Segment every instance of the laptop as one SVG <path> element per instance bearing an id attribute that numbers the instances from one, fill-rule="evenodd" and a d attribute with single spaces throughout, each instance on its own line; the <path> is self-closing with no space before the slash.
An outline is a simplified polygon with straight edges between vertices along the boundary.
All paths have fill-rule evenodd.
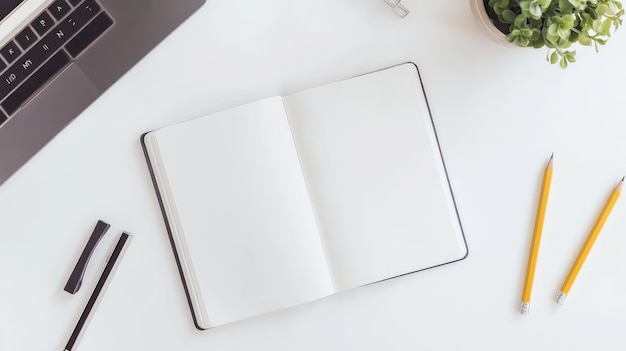
<path id="1" fill-rule="evenodd" d="M 51 139 L 164 38 L 203 4 L 204 0 L 0 0 L 0 185 L 11 176 Z"/>

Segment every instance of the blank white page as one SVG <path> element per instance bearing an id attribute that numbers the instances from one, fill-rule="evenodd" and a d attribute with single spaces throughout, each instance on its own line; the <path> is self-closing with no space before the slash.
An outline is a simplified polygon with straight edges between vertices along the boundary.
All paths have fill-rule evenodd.
<path id="1" fill-rule="evenodd" d="M 209 323 L 203 327 L 219 325 L 302 303 L 331 294 L 333 289 L 311 206 L 281 99 L 277 97 L 264 100 L 156 131 L 155 137 L 175 205 L 181 236 L 191 259 L 191 274 L 195 274 L 197 286 L 189 288 L 192 293 L 199 289 Z"/>
<path id="2" fill-rule="evenodd" d="M 355 287 L 460 259 L 466 255 L 466 248 L 417 70 L 413 64 L 404 64 L 391 68 L 290 95 L 283 99 L 314 208 L 335 286 L 339 290 Z"/>

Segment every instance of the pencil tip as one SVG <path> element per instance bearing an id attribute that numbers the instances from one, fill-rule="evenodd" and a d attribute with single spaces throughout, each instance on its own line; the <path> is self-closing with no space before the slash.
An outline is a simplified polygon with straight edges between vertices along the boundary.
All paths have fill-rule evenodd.
<path id="1" fill-rule="evenodd" d="M 621 182 L 625 182 L 624 181 L 626 177 L 625 175 L 621 180 Z"/>
<path id="2" fill-rule="evenodd" d="M 528 315 L 529 313 L 530 307 L 530 303 L 528 302 L 521 302 L 520 307 L 520 313 L 523 315 Z"/>
<path id="3" fill-rule="evenodd" d="M 554 153 L 552 153 L 550 159 L 553 159 Z"/>
<path id="4" fill-rule="evenodd" d="M 559 292 L 556 299 L 556 303 L 563 305 L 565 302 L 567 296 L 568 295 L 562 292 Z"/>

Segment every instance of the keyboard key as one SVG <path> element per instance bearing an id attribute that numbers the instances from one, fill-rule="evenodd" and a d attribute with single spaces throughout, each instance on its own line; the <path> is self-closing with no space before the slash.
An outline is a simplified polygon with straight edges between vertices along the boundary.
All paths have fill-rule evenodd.
<path id="1" fill-rule="evenodd" d="M 72 6 L 76 6 L 82 2 L 82 0 L 69 0 L 69 1 Z"/>
<path id="2" fill-rule="evenodd" d="M 0 77 L 0 100 L 10 93 L 12 90 L 20 84 L 41 65 L 45 62 L 45 60 L 54 52 L 51 50 L 46 50 L 46 44 L 39 43 L 27 52 L 14 64 L 7 69 Z"/>
<path id="3" fill-rule="evenodd" d="M 9 115 L 14 113 L 36 92 L 52 78 L 56 76 L 70 61 L 70 59 L 65 52 L 62 50 L 56 54 L 27 80 L 1 103 L 2 106 Z"/>
<path id="4" fill-rule="evenodd" d="M 10 93 L 11 91 L 27 78 L 29 74 L 33 72 L 37 67 L 44 62 L 33 62 L 31 58 L 22 59 L 12 66 L 7 69 L 0 77 L 0 100 Z"/>
<path id="5" fill-rule="evenodd" d="M 45 34 L 48 30 L 54 26 L 54 22 L 48 13 L 44 11 L 40 16 L 36 18 L 36 19 L 32 24 L 33 27 L 38 34 L 41 35 Z"/>
<path id="6" fill-rule="evenodd" d="M 24 50 L 28 49 L 31 45 L 35 43 L 37 38 L 36 34 L 29 28 L 31 27 L 27 27 L 21 32 L 19 33 L 15 39 Z"/>
<path id="7" fill-rule="evenodd" d="M 82 9 L 82 12 L 84 16 L 92 18 L 93 17 L 101 10 L 100 6 L 93 0 L 87 0 L 82 3 L 78 8 Z"/>
<path id="8" fill-rule="evenodd" d="M 66 42 L 92 19 L 96 14 L 82 6 L 73 11 L 67 18 L 46 35 L 41 38 L 39 42 L 29 50 L 23 54 L 21 58 L 6 70 L 0 77 L 0 101 L 21 83 L 40 66 L 56 51 L 63 46 Z M 81 47 L 83 45 L 88 44 L 93 41 L 91 37 L 95 35 L 95 39 L 99 34 L 95 34 L 90 31 L 82 36 L 74 45 L 77 55 L 87 46 Z"/>
<path id="9" fill-rule="evenodd" d="M 58 22 L 60 20 L 70 11 L 70 7 L 68 3 L 64 0 L 56 0 L 48 9 L 49 11 Z"/>
<path id="10" fill-rule="evenodd" d="M 95 2 L 91 1 L 87 1 L 82 5 L 74 10 L 62 23 L 62 24 L 56 28 L 61 28 L 72 35 L 94 18 L 99 10 L 99 6 Z"/>
<path id="11" fill-rule="evenodd" d="M 91 20 L 94 14 L 88 13 L 84 14 L 84 9 L 78 8 L 71 14 L 64 21 L 57 25 L 54 29 L 41 39 L 37 45 L 48 51 L 54 52 L 65 44 L 67 40 L 75 34 Z"/>
<path id="12" fill-rule="evenodd" d="M 0 58 L 0 72 L 2 72 L 7 66 L 4 62 L 4 60 L 3 62 Z"/>
<path id="13" fill-rule="evenodd" d="M 88 25 L 71 40 L 64 48 L 74 57 L 76 57 L 112 25 L 113 23 L 112 19 L 104 12 L 102 12 Z"/>
<path id="14" fill-rule="evenodd" d="M 13 63 L 14 60 L 18 58 L 21 53 L 21 51 L 15 43 L 15 42 L 11 41 L 1 49 L 0 48 L 0 53 L 9 64 Z"/>
<path id="15" fill-rule="evenodd" d="M 5 123 L 8 119 L 8 118 L 0 109 L 0 126 Z"/>

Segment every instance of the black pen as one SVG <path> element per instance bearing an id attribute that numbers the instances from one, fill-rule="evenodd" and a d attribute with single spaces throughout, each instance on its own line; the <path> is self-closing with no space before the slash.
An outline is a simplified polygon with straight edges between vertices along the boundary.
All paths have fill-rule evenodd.
<path id="1" fill-rule="evenodd" d="M 89 299 L 71 335 L 65 347 L 64 351 L 72 351 L 78 342 L 84 331 L 103 295 L 104 291 L 108 285 L 118 265 L 130 242 L 132 235 L 124 232 L 121 235 L 111 255 L 107 261 L 107 263 Z"/>

